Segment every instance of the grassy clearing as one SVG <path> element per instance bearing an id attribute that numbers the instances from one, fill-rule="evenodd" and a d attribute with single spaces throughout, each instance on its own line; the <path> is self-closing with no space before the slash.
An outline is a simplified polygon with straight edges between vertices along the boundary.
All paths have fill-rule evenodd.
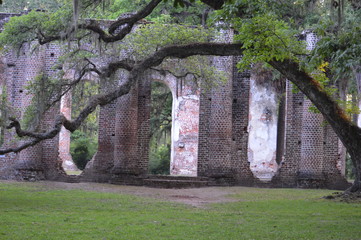
<path id="1" fill-rule="evenodd" d="M 207 208 L 197 208 L 186 205 L 127 195 L 76 190 L 47 190 L 35 187 L 31 184 L 5 183 L 0 183 L 0 239 L 130 239 L 318 239 L 361 239 L 361 204 L 350 204 L 338 202 L 331 202 L 320 198 L 333 191 L 319 190 L 268 189 L 242 188 L 230 197 L 240 200 L 236 202 L 208 205 Z"/>
<path id="2" fill-rule="evenodd" d="M 66 171 L 67 175 L 79 175 L 83 172 L 81 170 L 78 170 L 74 171 Z"/>

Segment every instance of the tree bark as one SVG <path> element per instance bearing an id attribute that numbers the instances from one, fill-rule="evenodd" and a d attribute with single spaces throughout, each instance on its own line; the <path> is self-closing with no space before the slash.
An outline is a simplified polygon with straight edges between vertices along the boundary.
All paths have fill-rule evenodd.
<path id="1" fill-rule="evenodd" d="M 63 116 L 58 117 L 53 129 L 41 134 L 22 131 L 19 123 L 14 120 L 9 128 L 15 128 L 19 136 L 27 136 L 35 139 L 22 148 L 2 150 L 0 154 L 11 152 L 17 152 L 25 148 L 33 145 L 43 140 L 51 138 L 58 134 L 62 125 L 67 129 L 71 131 L 76 130 L 89 114 L 94 111 L 97 105 L 104 105 L 128 93 L 136 81 L 139 75 L 149 68 L 157 66 L 162 63 L 166 57 L 184 58 L 195 55 L 214 55 L 221 56 L 242 55 L 242 44 L 210 43 L 196 43 L 186 45 L 174 46 L 170 46 L 159 50 L 146 59 L 132 66 L 127 64 L 116 63 L 110 64 L 103 74 L 108 76 L 120 68 L 128 68 L 130 71 L 129 77 L 125 83 L 117 89 L 108 93 L 94 97 L 74 121 L 69 121 Z M 332 127 L 347 149 L 351 156 L 354 165 L 356 169 L 356 178 L 354 184 L 349 190 L 351 192 L 361 191 L 361 129 L 354 125 L 339 106 L 322 88 L 316 81 L 305 72 L 301 70 L 298 64 L 290 60 L 281 61 L 271 61 L 270 64 L 298 87 L 313 103 L 320 111 Z"/>
<path id="2" fill-rule="evenodd" d="M 285 60 L 284 62 L 274 61 L 270 62 L 270 64 L 288 78 L 292 82 L 307 96 L 323 115 L 343 143 L 350 154 L 353 164 L 356 169 L 356 174 L 354 184 L 346 191 L 353 192 L 360 192 L 361 190 L 361 129 L 351 121 L 340 107 L 322 88 L 317 81 L 316 81 L 305 72 L 301 70 L 298 64 L 289 60 Z"/>

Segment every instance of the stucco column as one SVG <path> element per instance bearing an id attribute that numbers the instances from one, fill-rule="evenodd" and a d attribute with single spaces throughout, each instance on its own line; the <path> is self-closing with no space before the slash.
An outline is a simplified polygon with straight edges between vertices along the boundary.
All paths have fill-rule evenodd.
<path id="1" fill-rule="evenodd" d="M 67 171 L 74 171 L 78 170 L 78 169 L 74 163 L 72 157 L 70 153 L 70 140 L 71 132 L 66 129 L 62 126 L 61 130 L 59 134 L 59 157 L 62 161 L 62 167 Z M 72 96 L 72 95 L 71 91 L 69 91 L 62 97 L 60 105 L 60 111 L 67 119 L 71 119 Z"/>
<path id="2" fill-rule="evenodd" d="M 249 102 L 250 106 L 249 119 L 249 126 L 248 159 L 250 163 L 250 167 L 255 177 L 256 177 L 262 181 L 270 181 L 277 171 L 278 167 L 276 160 L 277 134 L 278 112 L 278 98 L 276 93 L 270 82 L 264 82 L 262 85 L 257 83 L 254 75 L 250 82 L 250 97 Z M 272 81 L 270 78 L 268 81 Z"/>

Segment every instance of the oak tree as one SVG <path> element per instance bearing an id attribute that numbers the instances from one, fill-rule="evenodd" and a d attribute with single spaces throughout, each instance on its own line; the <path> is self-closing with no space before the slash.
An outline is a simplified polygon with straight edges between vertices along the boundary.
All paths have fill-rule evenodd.
<path id="1" fill-rule="evenodd" d="M 125 59 L 117 58 L 100 67 L 89 61 L 81 69 L 75 84 L 88 72 L 95 72 L 101 79 L 109 78 L 121 69 L 129 72 L 127 79 L 115 89 L 93 97 L 74 120 L 66 119 L 62 114 L 57 117 L 53 128 L 44 133 L 24 130 L 18 119 L 10 118 L 7 128 L 15 128 L 18 137 L 29 137 L 33 140 L 15 148 L 3 149 L 0 153 L 18 152 L 43 140 L 56 136 L 62 126 L 71 131 L 75 131 L 87 117 L 98 105 L 102 106 L 128 93 L 142 73 L 147 69 L 159 67 L 166 59 L 173 58 L 183 59 L 199 55 L 211 55 L 220 56 L 243 55 L 243 59 L 239 64 L 239 68 L 246 68 L 253 62 L 263 62 L 277 70 L 289 80 L 310 99 L 318 110 L 332 127 L 350 154 L 356 173 L 355 181 L 347 192 L 361 192 L 361 129 L 353 123 L 340 102 L 335 96 L 331 86 L 345 72 L 354 72 L 357 76 L 360 63 L 361 49 L 358 43 L 361 38 L 360 26 L 356 24 L 361 18 L 359 11 L 361 6 L 355 1 L 336 0 L 328 1 L 307 0 L 301 1 L 279 1 L 265 0 L 261 1 L 229 0 L 173 0 L 173 5 L 183 7 L 200 2 L 216 10 L 217 20 L 232 25 L 238 33 L 234 43 L 217 43 L 193 41 L 177 41 L 160 45 L 140 59 Z M 98 42 L 111 44 L 125 41 L 137 22 L 149 16 L 164 1 L 160 0 L 150 0 L 136 12 L 119 17 L 105 30 L 97 20 L 83 20 L 79 17 L 87 11 L 88 7 L 105 1 L 97 0 L 74 0 L 73 8 L 65 7 L 54 13 L 30 13 L 21 19 L 10 21 L 0 39 L 2 43 L 15 46 L 24 41 L 37 41 L 40 45 L 48 42 L 80 39 L 88 33 L 96 34 Z M 314 31 L 322 38 L 315 50 L 309 53 L 297 38 L 300 28 L 315 27 Z M 28 27 L 26 33 L 20 26 L 26 21 Z M 320 66 L 325 66 L 326 62 L 328 66 L 325 71 L 318 71 Z M 323 9 L 323 18 L 317 17 L 319 9 Z"/>

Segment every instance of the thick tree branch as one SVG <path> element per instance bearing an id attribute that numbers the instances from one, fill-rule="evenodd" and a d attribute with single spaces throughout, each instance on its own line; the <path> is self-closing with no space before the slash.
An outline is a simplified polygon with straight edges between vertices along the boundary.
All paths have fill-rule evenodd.
<path id="1" fill-rule="evenodd" d="M 289 60 L 286 60 L 282 62 L 273 61 L 269 63 L 278 70 L 299 88 L 311 101 L 319 110 L 338 136 L 350 154 L 354 166 L 356 170 L 356 176 L 353 185 L 345 192 L 361 192 L 361 186 L 361 129 L 356 125 L 346 116 L 344 111 L 340 107 L 335 100 L 332 99 L 320 86 L 317 81 L 316 81 L 305 72 L 301 70 L 298 64 Z"/>
<path id="2" fill-rule="evenodd" d="M 113 62 L 109 64 L 106 68 L 102 69 L 101 74 L 98 74 L 106 77 L 110 77 L 113 73 L 119 69 L 124 69 L 128 71 L 130 71 L 132 70 L 135 63 L 133 60 L 127 59 L 125 59 L 117 62 Z"/>
<path id="3" fill-rule="evenodd" d="M 107 93 L 94 96 L 80 113 L 76 119 L 72 121 L 68 120 L 61 114 L 57 117 L 53 128 L 44 133 L 29 132 L 22 130 L 19 122 L 14 119 L 10 119 L 11 123 L 7 128 L 15 128 L 16 132 L 19 137 L 30 137 L 34 139 L 24 144 L 19 147 L 0 150 L 0 154 L 3 154 L 11 152 L 18 152 L 30 146 L 32 146 L 44 140 L 55 137 L 60 131 L 62 125 L 67 129 L 72 132 L 79 128 L 82 122 L 86 119 L 88 115 L 95 111 L 95 110 L 98 105 L 103 106 L 128 93 L 133 85 L 137 82 L 138 77 L 148 69 L 160 65 L 165 58 L 170 57 L 184 58 L 195 55 L 214 55 L 218 56 L 241 55 L 242 53 L 241 44 L 204 43 L 197 43 L 193 44 L 176 46 L 169 46 L 161 49 L 140 63 L 134 64 L 133 62 L 125 61 L 121 61 L 109 64 L 108 67 L 103 69 L 101 76 L 108 76 L 121 68 L 131 70 L 128 79 L 119 87 L 115 90 Z"/>
<path id="4" fill-rule="evenodd" d="M 120 27 L 122 26 L 129 25 L 132 27 L 136 22 L 146 17 L 150 14 L 151 14 L 155 7 L 157 7 L 162 0 L 152 0 L 149 4 L 144 7 L 143 9 L 129 17 L 120 19 L 113 23 L 109 28 L 109 33 L 112 34 Z"/>
<path id="5" fill-rule="evenodd" d="M 202 0 L 200 1 L 207 5 L 211 7 L 216 10 L 217 10 L 221 9 L 223 5 L 225 2 L 225 0 Z"/>
<path id="6" fill-rule="evenodd" d="M 355 125 L 350 120 L 346 115 L 344 111 L 331 96 L 330 96 L 320 87 L 319 83 L 310 76 L 304 71 L 300 70 L 300 66 L 296 63 L 289 60 L 286 60 L 282 62 L 275 61 L 269 62 L 273 67 L 278 70 L 288 79 L 292 82 L 307 96 L 320 111 L 328 122 L 330 123 L 336 133 L 340 138 L 343 142 L 345 146 L 349 146 L 349 141 L 355 141 L 354 136 L 351 132 L 356 133 L 361 137 L 361 130 Z"/>
<path id="7" fill-rule="evenodd" d="M 38 133 L 22 130 L 20 123 L 15 119 L 14 118 L 10 118 L 11 122 L 7 129 L 15 128 L 16 134 L 20 137 L 29 137 L 33 138 L 33 139 L 26 142 L 17 147 L 4 149 L 5 150 L 0 150 L 0 154 L 4 154 L 12 152 L 16 153 L 21 151 L 22 150 L 35 145 L 44 140 L 54 138 L 60 131 L 63 124 L 64 120 L 66 120 L 64 116 L 62 115 L 58 115 L 56 121 L 55 119 L 54 127 L 50 130 L 44 133 Z"/>
<path id="8" fill-rule="evenodd" d="M 130 33 L 134 25 L 140 20 L 146 17 L 151 14 L 155 7 L 157 7 L 162 0 L 151 0 L 145 7 L 136 13 L 124 18 L 120 18 L 110 25 L 108 32 L 103 30 L 102 26 L 95 20 L 87 20 L 85 23 L 79 24 L 75 27 L 74 25 L 66 34 L 55 36 L 46 36 L 39 31 L 38 32 L 38 42 L 42 45 L 53 41 L 65 39 L 69 39 L 72 35 L 76 29 L 81 29 L 88 30 L 95 33 L 99 34 L 99 39 L 107 43 L 119 41 L 121 40 Z"/>
<path id="9" fill-rule="evenodd" d="M 46 139 L 50 139 L 59 133 L 61 125 L 72 132 L 79 128 L 82 122 L 95 110 L 98 105 L 105 105 L 124 95 L 128 94 L 130 90 L 136 83 L 139 78 L 146 70 L 159 65 L 167 58 L 171 57 L 178 58 L 184 58 L 195 55 L 212 55 L 221 56 L 242 55 L 242 44 L 208 43 L 196 43 L 184 45 L 169 46 L 159 50 L 144 60 L 138 63 L 126 63 L 121 61 L 109 64 L 107 68 L 103 71 L 104 76 L 109 76 L 109 74 L 115 73 L 117 69 L 122 68 L 130 70 L 129 75 L 125 82 L 119 87 L 113 91 L 93 97 L 85 108 L 80 113 L 74 121 L 67 120 L 63 115 L 59 115 L 56 120 L 53 128 L 44 133 L 39 133 L 22 131 L 19 122 L 13 121 L 9 128 L 15 128 L 18 136 L 23 136 L 32 137 L 33 140 L 17 148 L 2 150 L 0 154 L 22 150 L 28 146 L 32 146 Z M 351 123 L 337 103 L 325 92 L 314 79 L 305 72 L 300 69 L 298 64 L 290 60 L 286 60 L 282 62 L 276 61 L 271 61 L 270 64 L 284 75 L 291 81 L 298 86 L 301 91 L 313 102 L 333 128 L 348 149 L 360 149 L 355 147 L 354 144 L 360 144 L 361 134 L 361 129 Z M 360 154 L 355 152 L 353 155 Z"/>

